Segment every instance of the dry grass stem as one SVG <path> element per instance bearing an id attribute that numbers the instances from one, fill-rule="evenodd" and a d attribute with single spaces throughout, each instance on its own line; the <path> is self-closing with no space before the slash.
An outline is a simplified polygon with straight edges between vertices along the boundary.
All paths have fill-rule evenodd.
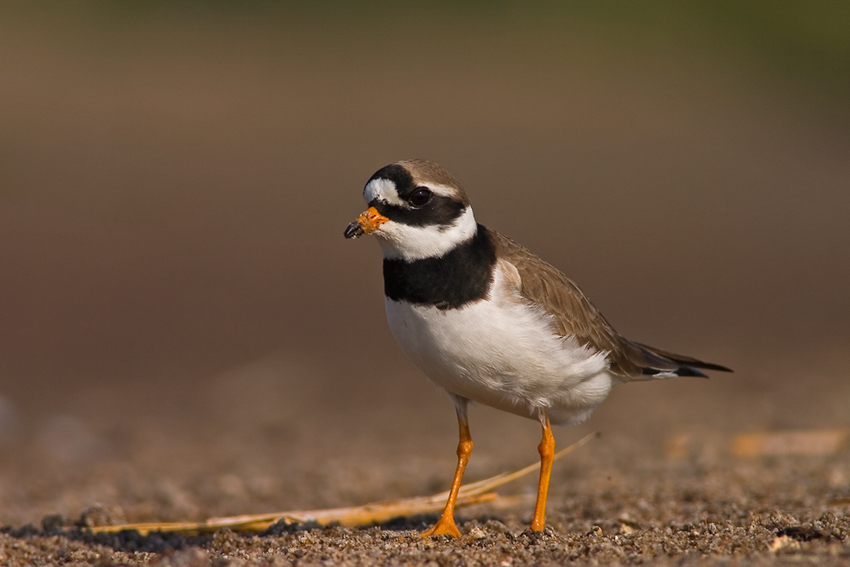
<path id="1" fill-rule="evenodd" d="M 140 523 L 90 527 L 92 533 L 115 533 L 132 529 L 144 535 L 154 532 L 175 532 L 185 534 L 205 533 L 227 528 L 240 532 L 260 532 L 282 520 L 288 523 L 300 523 L 315 522 L 321 525 L 337 524 L 345 526 L 360 526 L 386 522 L 393 518 L 440 512 L 448 496 L 448 491 L 434 495 L 376 502 L 354 507 L 286 512 L 213 518 L 200 522 Z M 473 483 L 461 486 L 456 505 L 460 506 L 492 501 L 498 497 L 494 490 L 499 487 L 525 476 L 539 469 L 539 461 L 515 472 L 501 474 Z M 555 454 L 554 458 L 558 459 L 572 452 L 590 440 L 596 434 L 590 434 Z"/>

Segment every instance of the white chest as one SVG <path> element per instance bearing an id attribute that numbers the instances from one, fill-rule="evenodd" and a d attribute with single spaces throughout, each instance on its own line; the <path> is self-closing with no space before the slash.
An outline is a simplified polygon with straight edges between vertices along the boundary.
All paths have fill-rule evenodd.
<path id="1" fill-rule="evenodd" d="M 607 367 L 606 355 L 581 346 L 573 339 L 555 336 L 545 314 L 512 297 L 494 293 L 497 298 L 475 302 L 458 309 L 441 310 L 434 307 L 387 300 L 386 307 L 389 324 L 398 343 L 405 352 L 430 379 L 450 392 L 496 408 L 536 419 L 540 409 L 546 408 L 553 423 L 573 424 L 584 420 L 596 405 L 606 397 L 612 383 Z M 498 290 L 498 280 L 493 287 Z"/>

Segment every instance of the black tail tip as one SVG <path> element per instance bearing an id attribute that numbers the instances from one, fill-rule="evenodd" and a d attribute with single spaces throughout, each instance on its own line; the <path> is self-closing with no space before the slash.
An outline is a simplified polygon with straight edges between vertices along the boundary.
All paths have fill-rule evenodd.
<path id="1" fill-rule="evenodd" d="M 705 370 L 717 371 L 733 373 L 735 371 L 728 367 L 718 364 L 701 362 L 698 367 L 699 368 Z"/>
<path id="2" fill-rule="evenodd" d="M 695 368 L 687 366 L 680 366 L 675 372 L 678 376 L 683 377 L 695 377 L 708 378 L 708 375 Z"/>

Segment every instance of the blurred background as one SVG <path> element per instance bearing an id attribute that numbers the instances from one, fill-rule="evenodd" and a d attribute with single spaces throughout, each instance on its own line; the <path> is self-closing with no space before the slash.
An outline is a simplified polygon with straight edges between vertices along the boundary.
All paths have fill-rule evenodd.
<path id="1" fill-rule="evenodd" d="M 453 470 L 457 427 L 450 403 L 401 354 L 385 325 L 379 247 L 368 239 L 345 241 L 342 229 L 364 209 L 361 191 L 370 174 L 387 163 L 415 156 L 440 162 L 466 186 L 479 221 L 526 245 L 573 278 L 622 333 L 636 340 L 731 366 L 736 374 L 620 387 L 584 427 L 556 432 L 561 446 L 588 431 L 604 431 L 595 454 L 655 454 L 671 434 L 723 435 L 752 430 L 850 426 L 850 9 L 846 2 L 672 2 L 408 3 L 340 2 L 226 2 L 3 2 L 0 9 L 0 506 L 0 524 L 34 520 L 49 512 L 75 513 L 92 502 L 122 502 L 131 520 L 166 519 L 133 496 L 136 485 L 93 482 L 99 478 L 134 478 L 171 503 L 172 518 L 354 503 L 444 488 Z M 476 407 L 471 416 L 476 448 L 469 475 L 495 472 L 536 460 L 539 427 L 531 421 Z"/>

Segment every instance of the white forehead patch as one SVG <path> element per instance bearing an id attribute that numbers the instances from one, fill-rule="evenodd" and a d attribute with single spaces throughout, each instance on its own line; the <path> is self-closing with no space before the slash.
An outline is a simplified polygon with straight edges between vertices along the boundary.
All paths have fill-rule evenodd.
<path id="1" fill-rule="evenodd" d="M 385 203 L 400 206 L 404 206 L 404 202 L 399 198 L 394 181 L 382 178 L 377 178 L 368 182 L 364 190 L 364 200 L 369 203 L 376 199 Z"/>

